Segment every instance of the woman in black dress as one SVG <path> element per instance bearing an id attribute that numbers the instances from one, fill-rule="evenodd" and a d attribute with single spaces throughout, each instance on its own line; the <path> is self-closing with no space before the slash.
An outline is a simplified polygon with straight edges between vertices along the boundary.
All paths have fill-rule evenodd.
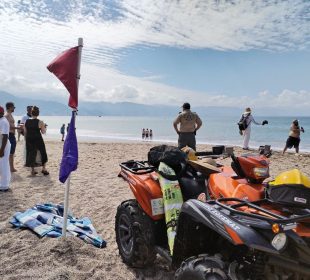
<path id="1" fill-rule="evenodd" d="M 42 120 L 38 120 L 39 112 L 39 108 L 35 106 L 32 109 L 32 119 L 28 119 L 25 123 L 25 128 L 26 150 L 26 166 L 31 168 L 31 175 L 33 176 L 37 174 L 35 170 L 36 162 L 37 151 L 39 151 L 41 155 L 42 171 L 43 175 L 49 175 L 49 173 L 46 169 L 46 163 L 48 160 L 47 156 L 44 142 L 42 136 L 46 131 L 46 127 Z"/>

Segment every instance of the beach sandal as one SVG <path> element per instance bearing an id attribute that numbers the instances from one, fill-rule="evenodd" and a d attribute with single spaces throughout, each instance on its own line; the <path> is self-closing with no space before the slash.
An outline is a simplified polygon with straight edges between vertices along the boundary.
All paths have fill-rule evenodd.
<path id="1" fill-rule="evenodd" d="M 33 171 L 32 170 L 31 175 L 34 176 L 39 173 L 35 171 Z"/>
<path id="2" fill-rule="evenodd" d="M 49 172 L 47 170 L 43 170 L 41 171 L 44 176 L 50 175 L 49 174 Z"/>

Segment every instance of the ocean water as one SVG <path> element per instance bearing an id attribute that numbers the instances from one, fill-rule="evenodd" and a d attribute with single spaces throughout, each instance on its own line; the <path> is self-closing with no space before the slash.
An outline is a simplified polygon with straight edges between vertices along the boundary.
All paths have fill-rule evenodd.
<path id="1" fill-rule="evenodd" d="M 76 123 L 76 129 L 78 140 L 85 141 L 141 141 L 141 134 L 142 128 L 148 128 L 153 130 L 153 142 L 166 142 L 177 143 L 177 137 L 172 124 L 174 117 L 119 117 L 77 116 Z M 239 135 L 237 123 L 241 116 L 223 117 L 225 116 L 202 117 L 203 125 L 197 133 L 196 139 L 198 144 L 216 144 L 233 145 L 242 146 L 242 137 Z M 257 148 L 261 145 L 270 145 L 274 149 L 283 149 L 288 135 L 290 125 L 294 117 L 255 117 L 256 121 L 260 122 L 267 119 L 270 124 L 263 126 L 259 126 L 252 124 L 250 147 Z M 40 116 L 41 120 L 48 124 L 46 139 L 61 139 L 60 128 L 63 123 L 67 125 L 70 121 L 70 116 Z M 310 117 L 299 117 L 300 125 L 304 127 L 305 131 L 301 136 L 300 150 L 310 152 Z M 14 118 L 18 120 L 19 116 Z"/>

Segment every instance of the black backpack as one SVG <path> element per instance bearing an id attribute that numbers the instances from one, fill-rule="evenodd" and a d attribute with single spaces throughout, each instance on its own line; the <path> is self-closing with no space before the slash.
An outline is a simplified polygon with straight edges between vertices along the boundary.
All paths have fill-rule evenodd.
<path id="1" fill-rule="evenodd" d="M 241 131 L 247 130 L 245 129 L 248 127 L 247 120 L 249 116 L 249 115 L 246 116 L 242 115 L 241 118 L 238 123 L 239 129 Z"/>
<path id="2" fill-rule="evenodd" d="M 181 170 L 183 165 L 187 164 L 186 163 L 186 153 L 185 153 L 178 148 L 173 146 L 163 145 L 152 147 L 148 153 L 148 162 L 152 165 L 158 168 L 160 162 L 163 162 L 169 166 L 177 172 Z"/>

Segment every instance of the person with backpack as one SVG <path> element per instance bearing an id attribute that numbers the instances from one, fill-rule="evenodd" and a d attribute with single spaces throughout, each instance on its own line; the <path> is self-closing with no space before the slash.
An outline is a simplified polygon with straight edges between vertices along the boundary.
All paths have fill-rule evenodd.
<path id="1" fill-rule="evenodd" d="M 263 125 L 268 124 L 268 121 L 265 120 L 261 123 L 256 122 L 254 119 L 254 118 L 251 113 L 251 108 L 247 107 L 242 115 L 240 121 L 238 122 L 239 130 L 240 135 L 243 135 L 243 149 L 245 150 L 249 150 L 249 143 L 251 131 L 251 123 L 253 123 L 257 125 Z"/>

